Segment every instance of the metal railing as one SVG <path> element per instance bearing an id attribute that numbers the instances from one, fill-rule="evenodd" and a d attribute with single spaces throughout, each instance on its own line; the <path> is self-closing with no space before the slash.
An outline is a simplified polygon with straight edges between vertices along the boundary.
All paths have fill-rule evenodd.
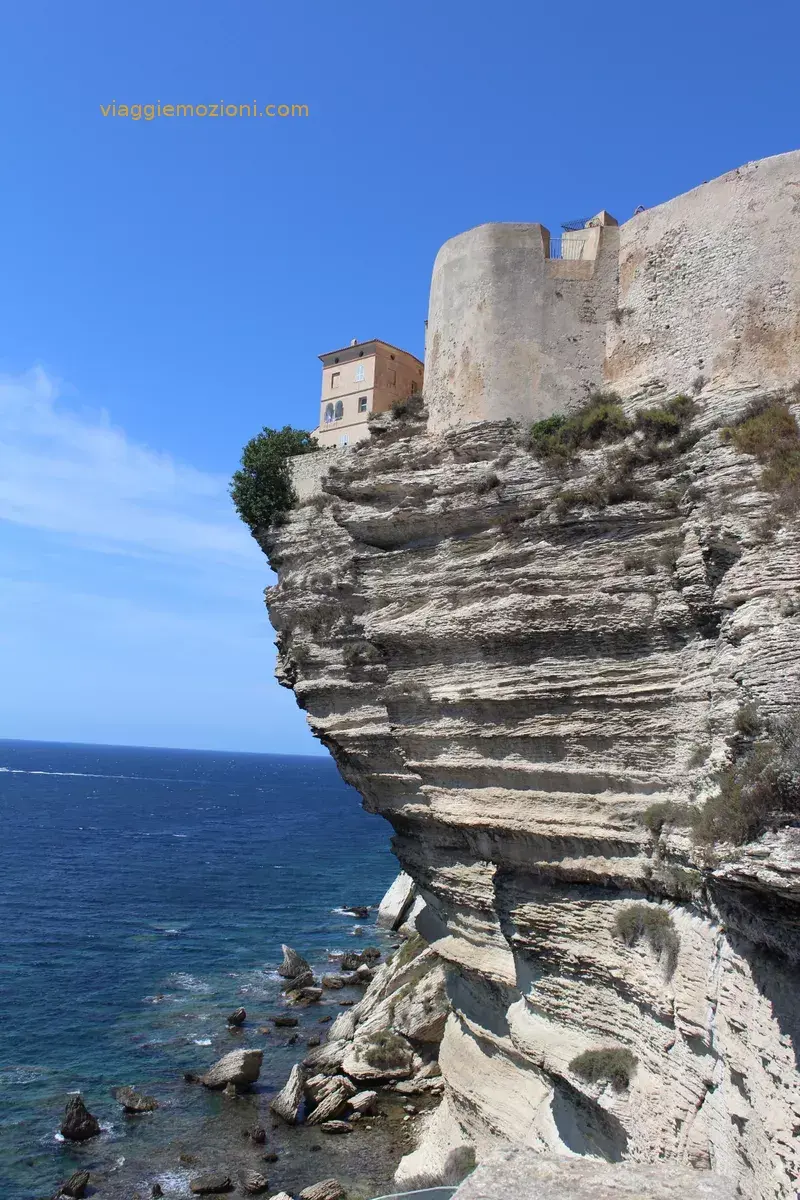
<path id="1" fill-rule="evenodd" d="M 580 237 L 567 237 L 555 238 L 551 237 L 549 242 L 548 259 L 579 260 L 583 258 L 586 238 Z"/>
<path id="2" fill-rule="evenodd" d="M 389 1194 L 375 1199 L 377 1200 L 450 1200 L 457 1190 L 456 1186 L 438 1186 L 429 1188 Z"/>

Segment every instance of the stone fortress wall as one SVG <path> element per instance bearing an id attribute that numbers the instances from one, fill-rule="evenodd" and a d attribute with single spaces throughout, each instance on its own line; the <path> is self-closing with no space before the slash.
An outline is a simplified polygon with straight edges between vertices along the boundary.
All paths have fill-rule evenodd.
<path id="1" fill-rule="evenodd" d="M 479 226 L 447 241 L 436 258 L 431 288 L 426 351 L 425 390 L 432 433 L 478 420 L 539 419 L 577 406 L 590 388 L 612 387 L 625 397 L 649 387 L 685 391 L 700 374 L 712 388 L 794 384 L 800 377 L 800 151 L 751 163 L 633 218 L 621 227 L 599 225 L 581 260 L 548 258 L 549 234 L 540 224 L 495 223 Z"/>

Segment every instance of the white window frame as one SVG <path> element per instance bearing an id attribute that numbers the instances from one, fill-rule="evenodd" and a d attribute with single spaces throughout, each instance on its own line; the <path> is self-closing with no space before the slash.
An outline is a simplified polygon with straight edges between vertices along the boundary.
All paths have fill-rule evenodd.
<path id="1" fill-rule="evenodd" d="M 356 364 L 355 373 L 355 382 L 363 382 L 365 378 L 364 365 L 363 361 Z"/>
<path id="2" fill-rule="evenodd" d="M 360 413 L 367 412 L 368 410 L 368 396 L 359 396 L 358 401 L 358 407 L 357 411 Z"/>

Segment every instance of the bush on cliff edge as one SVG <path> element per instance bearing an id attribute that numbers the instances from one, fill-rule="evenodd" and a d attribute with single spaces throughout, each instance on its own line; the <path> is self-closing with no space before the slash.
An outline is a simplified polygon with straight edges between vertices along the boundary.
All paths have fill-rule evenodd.
<path id="1" fill-rule="evenodd" d="M 599 1049 L 587 1050 L 572 1059 L 569 1065 L 571 1070 L 587 1083 L 610 1083 L 616 1091 L 622 1091 L 628 1087 L 639 1061 L 632 1052 L 622 1047 L 605 1047 Z"/>
<path id="2" fill-rule="evenodd" d="M 284 523 L 286 512 L 296 503 L 297 497 L 293 487 L 288 461 L 290 457 L 318 450 L 316 440 L 308 432 L 286 425 L 280 431 L 266 427 L 245 445 L 241 459 L 241 467 L 233 475 L 229 491 L 238 514 L 251 530 L 264 529 Z"/>

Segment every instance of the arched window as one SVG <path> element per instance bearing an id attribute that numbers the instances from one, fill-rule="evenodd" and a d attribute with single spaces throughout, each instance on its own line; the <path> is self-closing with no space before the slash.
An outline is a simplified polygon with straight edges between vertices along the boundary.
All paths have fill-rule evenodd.
<path id="1" fill-rule="evenodd" d="M 325 408 L 324 415 L 324 421 L 326 425 L 332 422 L 334 418 L 334 406 L 332 403 L 328 403 Z"/>
<path id="2" fill-rule="evenodd" d="M 335 404 L 335 420 L 339 420 L 343 418 L 343 404 L 342 400 L 337 400 Z"/>

